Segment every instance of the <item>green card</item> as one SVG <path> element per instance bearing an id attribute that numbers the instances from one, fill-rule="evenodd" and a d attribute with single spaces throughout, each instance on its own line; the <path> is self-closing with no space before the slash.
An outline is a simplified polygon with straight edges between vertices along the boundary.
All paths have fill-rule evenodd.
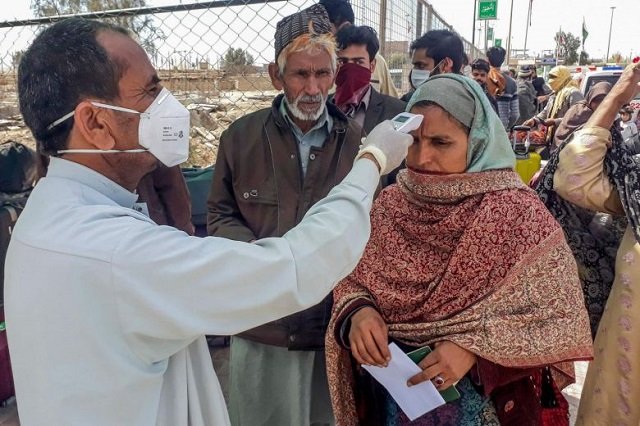
<path id="1" fill-rule="evenodd" d="M 430 346 L 424 346 L 426 347 L 419 348 L 413 351 L 407 353 L 407 355 L 411 360 L 417 364 L 426 356 L 431 352 Z M 460 398 L 460 394 L 454 385 L 445 390 L 439 391 L 445 402 L 450 402 Z"/>

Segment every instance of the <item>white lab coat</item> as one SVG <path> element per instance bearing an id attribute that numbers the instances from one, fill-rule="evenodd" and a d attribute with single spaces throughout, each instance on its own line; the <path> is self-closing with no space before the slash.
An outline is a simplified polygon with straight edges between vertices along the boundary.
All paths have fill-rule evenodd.
<path id="1" fill-rule="evenodd" d="M 131 208 L 138 197 L 92 170 L 72 162 L 53 158 L 46 178 L 40 180 L 14 230 L 6 262 L 5 303 L 8 339 L 14 372 L 19 415 L 23 426 L 48 424 L 73 425 L 207 425 L 227 425 L 229 421 L 220 387 L 214 374 L 204 334 L 225 335 L 234 334 L 320 303 L 332 287 L 356 266 L 370 234 L 369 212 L 379 176 L 372 161 L 358 160 L 352 172 L 325 199 L 314 206 L 299 225 L 281 238 L 264 239 L 252 244 L 216 238 L 196 238 L 170 227 L 158 225 Z"/>

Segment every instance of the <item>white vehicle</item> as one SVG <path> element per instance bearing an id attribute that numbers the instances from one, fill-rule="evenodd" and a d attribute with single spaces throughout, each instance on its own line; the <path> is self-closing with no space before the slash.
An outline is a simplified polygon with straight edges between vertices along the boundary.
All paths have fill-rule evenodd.
<path id="1" fill-rule="evenodd" d="M 595 84 L 602 81 L 606 81 L 614 85 L 618 80 L 623 72 L 624 68 L 623 66 L 605 66 L 600 70 L 587 72 L 582 80 L 580 90 L 585 97 L 591 87 Z M 634 110 L 634 113 L 632 117 L 632 121 L 636 121 L 640 107 L 640 93 L 629 103 Z"/>

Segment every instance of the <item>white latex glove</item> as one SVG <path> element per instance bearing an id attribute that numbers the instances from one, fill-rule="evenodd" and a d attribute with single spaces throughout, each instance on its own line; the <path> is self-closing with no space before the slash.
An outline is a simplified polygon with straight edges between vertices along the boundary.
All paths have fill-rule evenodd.
<path id="1" fill-rule="evenodd" d="M 382 176 L 389 173 L 399 166 L 406 157 L 408 151 L 408 147 L 413 143 L 413 136 L 396 131 L 390 120 L 385 120 L 376 126 L 364 140 L 359 152 L 356 158 L 360 158 L 363 154 L 368 153 L 374 157 L 380 166 Z"/>

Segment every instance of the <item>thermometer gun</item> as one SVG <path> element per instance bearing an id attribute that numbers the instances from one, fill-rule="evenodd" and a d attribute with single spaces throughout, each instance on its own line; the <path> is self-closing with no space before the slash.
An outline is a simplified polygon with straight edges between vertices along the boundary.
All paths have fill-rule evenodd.
<path id="1" fill-rule="evenodd" d="M 404 112 L 395 116 L 391 121 L 396 131 L 404 133 L 408 133 L 414 130 L 418 129 L 423 119 L 424 116 L 410 113 Z"/>

